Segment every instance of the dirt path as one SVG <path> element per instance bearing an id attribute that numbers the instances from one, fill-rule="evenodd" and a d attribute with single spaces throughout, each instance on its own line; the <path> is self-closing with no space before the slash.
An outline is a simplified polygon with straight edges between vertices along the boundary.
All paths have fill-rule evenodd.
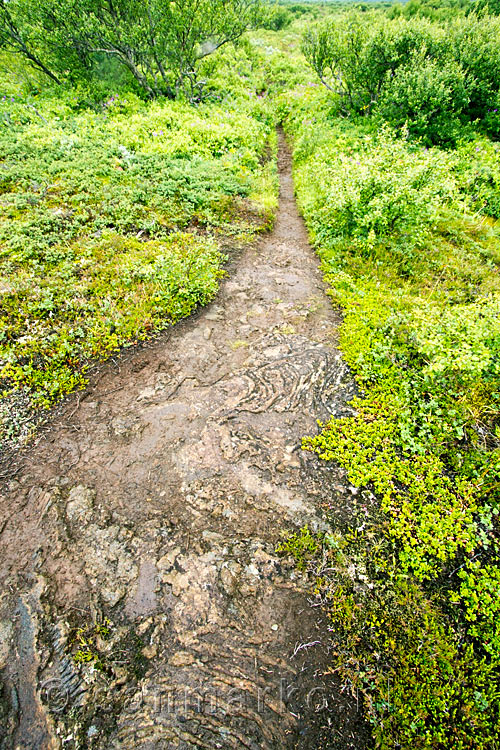
<path id="1" fill-rule="evenodd" d="M 239 259 L 214 304 L 153 346 L 124 359 L 73 405 L 42 439 L 13 481 L 0 507 L 0 667 L 4 666 L 0 715 L 0 748 L 47 748 L 265 748 L 362 747 L 355 703 L 328 677 L 324 633 L 295 574 L 274 553 L 282 528 L 321 527 L 320 507 L 326 500 L 348 514 L 350 494 L 335 471 L 299 449 L 302 436 L 315 430 L 315 420 L 342 410 L 350 384 L 334 343 L 338 320 L 325 295 L 317 264 L 294 200 L 289 156 L 282 141 L 280 156 L 281 198 L 276 230 Z"/>

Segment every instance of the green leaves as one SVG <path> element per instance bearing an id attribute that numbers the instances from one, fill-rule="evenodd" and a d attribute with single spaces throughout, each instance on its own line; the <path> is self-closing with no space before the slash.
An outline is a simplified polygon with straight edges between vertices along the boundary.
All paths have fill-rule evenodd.
<path id="1" fill-rule="evenodd" d="M 56 0 L 11 0 L 0 5 L 0 42 L 4 37 L 37 68 L 55 78 L 47 66 L 51 66 L 70 79 L 92 76 L 98 68 L 103 75 L 102 58 L 121 66 L 147 97 L 153 98 L 162 94 L 173 98 L 182 93 L 192 102 L 202 100 L 205 81 L 197 76 L 200 61 L 227 43 L 234 42 L 256 21 L 261 0 L 130 0 Z"/>
<path id="2" fill-rule="evenodd" d="M 463 118 L 462 113 L 466 110 L 470 100 L 465 72 L 456 61 L 439 61 L 426 59 L 425 54 L 422 52 L 412 56 L 409 65 L 398 67 L 396 71 L 389 73 L 377 106 L 377 110 L 385 120 L 396 126 L 403 126 L 406 122 L 409 133 L 421 139 L 425 145 L 455 143 L 461 134 Z"/>
<path id="3" fill-rule="evenodd" d="M 341 112 L 365 114 L 377 112 L 388 122 L 399 128 L 406 123 L 410 133 L 428 144 L 455 144 L 464 130 L 464 124 L 481 119 L 488 131 L 497 136 L 500 131 L 500 119 L 498 112 L 500 81 L 500 22 L 498 18 L 470 16 L 441 23 L 432 23 L 422 18 L 399 18 L 388 21 L 382 14 L 351 12 L 327 20 L 306 31 L 303 40 L 303 50 L 307 60 L 323 84 L 337 94 Z"/>
<path id="4" fill-rule="evenodd" d="M 405 141 L 395 138 L 388 128 L 383 128 L 377 136 L 360 141 L 355 149 L 345 152 L 331 153 L 327 147 L 317 150 L 314 159 L 304 166 L 297 178 L 299 186 L 314 196 L 307 208 L 317 235 L 324 242 L 349 239 L 352 247 L 368 256 L 374 256 L 377 244 L 389 242 L 396 260 L 408 271 L 411 267 L 414 251 L 423 244 L 433 226 L 439 207 L 457 193 L 450 169 L 451 159 L 440 152 L 409 148 Z"/>
<path id="5" fill-rule="evenodd" d="M 447 374 L 452 378 L 459 377 L 471 383 L 479 378 L 500 377 L 500 293 L 489 297 L 467 305 L 457 305 L 443 310 L 439 305 L 423 306 L 415 310 L 399 323 L 407 326 L 410 341 L 416 357 L 422 357 L 424 362 L 423 372 L 430 375 Z"/>

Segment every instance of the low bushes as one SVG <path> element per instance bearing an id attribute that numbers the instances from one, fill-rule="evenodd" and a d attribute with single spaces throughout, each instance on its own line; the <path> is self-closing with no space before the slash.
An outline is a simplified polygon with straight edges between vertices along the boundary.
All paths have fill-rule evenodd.
<path id="1" fill-rule="evenodd" d="M 340 526 L 332 520 L 332 533 L 303 545 L 292 538 L 282 551 L 298 555 L 314 577 L 316 593 L 332 617 L 335 666 L 347 683 L 361 689 L 378 748 L 488 748 L 499 744 L 500 642 L 498 630 L 500 471 L 500 289 L 499 284 L 500 236 L 487 214 L 496 210 L 494 146 L 480 139 L 448 153 L 409 142 L 403 133 L 376 128 L 376 120 L 357 125 L 332 119 L 326 92 L 299 90 L 281 100 L 286 126 L 295 143 L 295 178 L 298 198 L 334 301 L 345 310 L 340 342 L 343 354 L 356 376 L 360 392 L 351 404 L 355 415 L 328 420 L 318 435 L 305 439 L 303 447 L 343 466 L 351 484 L 360 489 L 352 523 Z"/>

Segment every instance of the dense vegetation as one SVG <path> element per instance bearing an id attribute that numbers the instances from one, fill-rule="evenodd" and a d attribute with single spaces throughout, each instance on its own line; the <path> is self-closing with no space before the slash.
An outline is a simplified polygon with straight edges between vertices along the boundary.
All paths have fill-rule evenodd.
<path id="1" fill-rule="evenodd" d="M 339 462 L 359 494 L 352 526 L 332 523 L 332 532 L 314 540 L 306 529 L 282 545 L 312 572 L 316 593 L 333 619 L 335 668 L 362 694 L 378 748 L 492 748 L 500 743 L 500 548 L 498 539 L 500 500 L 500 316 L 500 234 L 499 227 L 500 145 L 486 137 L 499 135 L 493 109 L 500 87 L 497 70 L 500 48 L 497 19 L 472 17 L 444 24 L 402 19 L 388 21 L 379 13 L 347 13 L 306 31 L 303 50 L 320 78 L 324 78 L 323 54 L 328 55 L 331 88 L 299 87 L 281 97 L 282 113 L 294 146 L 295 181 L 299 204 L 320 257 L 333 301 L 345 310 L 340 346 L 360 385 L 351 416 L 331 420 L 303 444 L 323 460 Z M 454 51 L 455 57 L 439 56 L 440 45 Z M 456 146 L 445 151 L 431 144 Z"/>
<path id="2" fill-rule="evenodd" d="M 337 666 L 366 694 L 368 712 L 381 747 L 489 747 L 498 740 L 500 563 L 497 536 L 500 457 L 498 451 L 500 304 L 498 270 L 500 246 L 498 229 L 468 209 L 460 184 L 459 158 L 474 158 L 469 149 L 460 156 L 424 149 L 387 130 L 368 134 L 363 128 L 324 123 L 313 137 L 297 111 L 289 117 L 288 126 L 296 136 L 296 182 L 300 202 L 335 302 L 345 307 L 341 344 L 344 356 L 355 372 L 361 393 L 352 403 L 356 416 L 330 420 L 319 435 L 305 441 L 305 447 L 344 466 L 350 483 L 364 489 L 352 529 L 335 529 L 324 541 L 326 576 L 318 569 L 317 591 L 331 611 L 338 638 Z M 307 104 L 321 111 L 325 101 L 321 95 Z"/>
<path id="3" fill-rule="evenodd" d="M 123 68 L 138 87 L 151 98 L 161 94 L 174 97 L 182 91 L 194 99 L 200 96 L 203 83 L 198 78 L 199 69 L 204 59 L 228 43 L 236 41 L 258 19 L 259 0 L 183 0 L 177 3 L 166 0 L 77 0 L 3 0 L 0 4 L 0 44 L 23 56 L 35 67 L 57 84 L 66 78 L 96 77 L 103 62 Z"/>
<path id="4" fill-rule="evenodd" d="M 296 193 L 335 305 L 344 308 L 340 347 L 360 387 L 350 416 L 328 421 L 303 447 L 341 465 L 353 487 L 356 511 L 350 524 L 335 521 L 336 497 L 324 503 L 332 531 L 316 538 L 305 528 L 281 545 L 312 578 L 314 591 L 331 619 L 334 667 L 351 687 L 359 690 L 379 748 L 494 748 L 500 745 L 500 513 L 500 142 L 500 27 L 494 4 L 473 5 L 463 0 L 411 0 L 407 4 L 350 7 L 292 4 L 274 8 L 245 5 L 250 14 L 238 28 L 236 49 L 200 25 L 192 60 L 196 74 L 186 77 L 168 56 L 179 47 L 163 33 L 165 78 L 157 72 L 140 46 L 143 16 L 122 18 L 136 45 L 132 57 L 149 86 L 144 86 L 127 64 L 93 48 L 101 2 L 84 4 L 88 22 L 56 47 L 44 17 L 21 15 L 29 0 L 2 3 L 13 25 L 3 27 L 4 95 L 0 102 L 1 300 L 0 344 L 4 436 L 17 436 L 30 409 L 49 405 L 85 381 L 87 369 L 97 359 L 169 325 L 215 295 L 225 247 L 247 241 L 257 229 L 270 226 L 276 199 L 274 126 L 282 122 L 293 146 Z M 37 3 L 39 11 L 73 6 Z M 116 6 L 129 14 L 134 3 Z M 242 38 L 249 24 L 259 28 Z"/>
<path id="5" fill-rule="evenodd" d="M 410 135 L 420 137 L 425 144 L 455 144 L 464 134 L 464 125 L 474 123 L 494 137 L 500 136 L 500 19 L 473 15 L 454 19 L 447 24 L 430 22 L 419 16 L 402 17 L 391 20 L 377 13 L 352 12 L 308 29 L 304 39 L 304 53 L 324 85 L 338 95 L 342 113 L 361 113 L 368 116 L 376 112 L 395 127 L 407 124 Z"/>

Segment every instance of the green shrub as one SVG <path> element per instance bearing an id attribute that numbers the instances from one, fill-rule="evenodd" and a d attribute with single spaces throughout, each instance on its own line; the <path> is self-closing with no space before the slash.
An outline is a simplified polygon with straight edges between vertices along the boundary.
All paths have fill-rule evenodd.
<path id="1" fill-rule="evenodd" d="M 500 144 L 491 142 L 485 138 L 481 139 L 477 138 L 470 142 L 463 144 L 458 148 L 456 173 L 459 187 L 463 194 L 471 203 L 473 209 L 488 216 L 500 219 Z"/>
<path id="2" fill-rule="evenodd" d="M 451 62 L 442 63 L 432 60 L 422 60 L 419 54 L 412 56 L 408 65 L 400 66 L 391 74 L 379 100 L 377 110 L 383 118 L 395 126 L 400 127 L 406 124 L 410 133 L 427 145 L 455 143 L 461 133 L 462 127 L 461 117 L 469 102 L 465 73 L 457 63 Z"/>
<path id="3" fill-rule="evenodd" d="M 344 109 L 359 112 L 370 112 L 383 90 L 389 74 L 393 74 L 400 66 L 405 65 L 417 52 L 439 58 L 442 54 L 442 30 L 422 20 L 418 22 L 398 20 L 387 23 L 378 13 L 372 11 L 368 16 L 354 11 L 322 22 L 305 31 L 303 43 L 303 52 L 310 65 L 327 88 L 338 93 L 341 98 Z"/>
<path id="4" fill-rule="evenodd" d="M 460 64 L 467 78 L 467 89 L 469 97 L 467 112 L 471 120 L 480 120 L 494 137 L 500 136 L 498 113 L 493 111 L 498 108 L 498 96 L 500 88 L 500 18 L 480 17 L 472 15 L 467 18 L 456 20 L 450 28 L 450 43 L 451 53 L 456 61 Z"/>
<path id="5" fill-rule="evenodd" d="M 376 255 L 379 244 L 389 242 L 396 259 L 406 270 L 410 269 L 413 256 L 429 235 L 439 207 L 455 194 L 455 184 L 449 170 L 450 158 L 437 152 L 409 148 L 405 141 L 396 139 L 388 129 L 384 129 L 375 137 L 369 137 L 360 143 L 356 150 L 325 154 L 326 149 L 317 149 L 314 158 L 302 168 L 297 177 L 300 205 L 310 218 L 310 225 L 316 242 L 330 244 L 349 239 L 351 248 L 367 257 Z M 308 197 L 305 202 L 302 195 L 305 191 Z"/>
<path id="6" fill-rule="evenodd" d="M 376 109 L 392 124 L 401 125 L 407 122 L 410 133 L 433 144 L 453 144 L 459 138 L 462 124 L 478 122 L 496 138 L 499 133 L 498 99 L 500 88 L 500 28 L 498 19 L 487 16 L 458 17 L 448 22 L 432 23 L 423 19 L 397 17 L 390 21 L 373 10 L 368 17 L 360 12 L 351 12 L 324 20 L 305 31 L 303 42 L 303 50 L 306 58 L 322 83 L 336 95 L 341 111 L 345 114 L 370 114 Z"/>
<path id="7" fill-rule="evenodd" d="M 434 0 L 410 0 L 404 4 L 400 3 L 392 4 L 387 13 L 388 17 L 397 17 L 402 16 L 409 18 L 416 16 L 424 17 L 433 20 L 447 21 L 456 16 L 464 16 L 477 5 L 477 1 L 465 0 L 440 0 L 437 2 Z"/>
<path id="8" fill-rule="evenodd" d="M 293 14 L 285 7 L 274 5 L 270 5 L 268 6 L 264 6 L 260 13 L 259 26 L 268 30 L 279 31 L 288 27 L 293 20 Z"/>

